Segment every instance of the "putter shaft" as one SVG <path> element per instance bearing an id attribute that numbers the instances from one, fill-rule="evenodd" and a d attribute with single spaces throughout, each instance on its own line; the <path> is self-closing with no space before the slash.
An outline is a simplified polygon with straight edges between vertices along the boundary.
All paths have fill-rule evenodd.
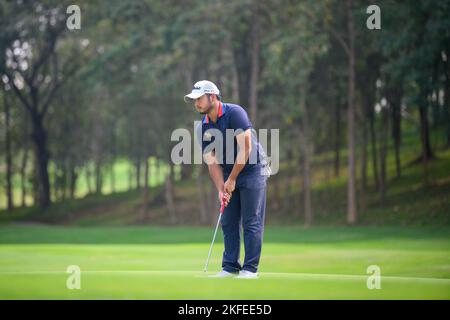
<path id="1" fill-rule="evenodd" d="M 221 219 L 224 209 L 224 203 L 222 202 L 217 223 L 215 229 L 214 235 L 213 236 L 212 243 L 211 243 L 207 259 L 205 264 L 204 271 L 205 272 L 207 272 L 207 270 L 209 263 L 212 250 L 213 246 L 216 236 L 217 232 Z"/>

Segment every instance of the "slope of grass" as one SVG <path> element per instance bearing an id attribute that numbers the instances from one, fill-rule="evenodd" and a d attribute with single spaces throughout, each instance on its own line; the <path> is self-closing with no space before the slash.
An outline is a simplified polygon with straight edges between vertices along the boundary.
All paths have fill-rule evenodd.
<path id="1" fill-rule="evenodd" d="M 365 203 L 362 204 L 360 179 L 358 179 L 357 194 L 359 215 L 358 224 L 418 225 L 431 224 L 437 225 L 450 223 L 450 159 L 450 150 L 436 152 L 437 158 L 428 163 L 429 185 L 425 187 L 423 177 L 423 168 L 421 164 L 410 164 L 418 155 L 414 152 L 404 152 L 403 156 L 401 177 L 395 178 L 395 162 L 393 158 L 388 158 L 387 167 L 387 183 L 386 198 L 382 200 L 380 192 L 375 188 L 369 165 L 368 185 L 364 195 Z M 314 183 L 312 190 L 312 204 L 316 224 L 346 224 L 347 189 L 346 172 L 341 172 L 341 176 L 333 177 L 329 167 L 313 167 Z M 269 181 L 269 189 L 268 202 L 269 208 L 273 202 L 277 205 L 271 208 L 280 215 L 273 220 L 279 222 L 290 223 L 303 221 L 303 196 L 302 177 L 295 172 L 296 168 L 287 168 L 281 176 L 272 177 Z"/>

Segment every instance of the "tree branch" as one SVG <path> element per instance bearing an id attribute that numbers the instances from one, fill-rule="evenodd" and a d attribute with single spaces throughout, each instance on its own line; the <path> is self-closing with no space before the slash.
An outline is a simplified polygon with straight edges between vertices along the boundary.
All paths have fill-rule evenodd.
<path id="1" fill-rule="evenodd" d="M 46 28 L 49 28 L 47 32 L 48 37 L 48 41 L 45 42 L 49 44 L 43 48 L 40 55 L 36 61 L 33 65 L 33 68 L 29 79 L 30 81 L 34 81 L 36 75 L 40 68 L 44 65 L 47 60 L 52 54 L 53 53 L 55 48 L 56 42 L 60 33 L 62 33 L 62 28 L 60 29 L 56 28 L 52 28 L 49 23 Z"/>
<path id="2" fill-rule="evenodd" d="M 14 77 L 11 75 L 12 74 L 5 69 L 2 72 L 7 76 L 12 87 L 16 95 L 28 111 L 32 112 L 32 108 L 31 104 L 30 104 L 22 93 L 20 89 L 18 88 L 17 87 L 14 82 Z"/>
<path id="3" fill-rule="evenodd" d="M 56 93 L 67 81 L 68 80 L 74 76 L 78 68 L 78 66 L 75 62 L 72 67 L 64 67 L 62 72 L 64 76 L 64 77 L 60 82 L 58 79 L 58 65 L 56 56 L 54 61 L 55 65 L 54 72 L 54 77 L 55 81 L 53 86 L 47 95 L 44 104 L 43 103 L 42 115 L 45 115 L 50 105 L 53 100 Z M 68 58 L 66 64 L 65 62 L 65 66 L 68 66 L 70 61 L 73 59 L 69 58 Z M 67 69 L 70 69 L 66 71 L 63 71 L 67 68 Z"/>
<path id="4" fill-rule="evenodd" d="M 350 54 L 350 49 L 348 45 L 344 40 L 340 34 L 331 28 L 329 30 L 332 34 L 337 40 L 341 45 L 344 50 L 349 57 Z"/>

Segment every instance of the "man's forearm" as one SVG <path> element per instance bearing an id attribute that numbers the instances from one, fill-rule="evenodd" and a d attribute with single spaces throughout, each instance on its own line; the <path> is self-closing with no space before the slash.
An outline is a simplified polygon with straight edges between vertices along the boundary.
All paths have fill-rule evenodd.
<path id="1" fill-rule="evenodd" d="M 235 182 L 239 174 L 245 166 L 250 155 L 251 148 L 247 145 L 246 147 L 238 151 L 238 153 L 236 156 L 236 160 L 232 169 L 229 177 L 227 178 L 234 180 Z"/>
<path id="2" fill-rule="evenodd" d="M 245 166 L 246 161 L 247 163 L 248 157 L 248 151 L 245 155 L 246 152 L 242 151 L 239 151 L 237 155 L 235 163 L 231 172 L 229 176 L 230 179 L 235 180 L 236 180 L 239 174 L 243 169 Z"/>
<path id="3" fill-rule="evenodd" d="M 209 173 L 218 191 L 222 191 L 223 190 L 224 180 L 223 173 L 222 169 L 219 164 L 215 163 L 208 165 L 208 167 Z"/>
<path id="4" fill-rule="evenodd" d="M 231 172 L 228 179 L 235 181 L 247 162 L 252 148 L 251 145 L 251 130 L 249 129 L 237 136 L 237 140 L 239 148 L 236 158 L 235 163 Z"/>

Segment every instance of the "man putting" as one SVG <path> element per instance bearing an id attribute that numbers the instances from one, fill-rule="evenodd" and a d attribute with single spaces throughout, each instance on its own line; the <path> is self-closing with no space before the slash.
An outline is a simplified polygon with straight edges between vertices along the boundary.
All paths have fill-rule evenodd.
<path id="1" fill-rule="evenodd" d="M 208 166 L 209 173 L 218 191 L 219 201 L 224 201 L 225 209 L 221 221 L 224 238 L 224 248 L 222 264 L 222 271 L 213 277 L 231 277 L 238 274 L 238 278 L 258 278 L 257 271 L 261 253 L 263 235 L 266 200 L 266 181 L 270 172 L 265 152 L 252 131 L 252 125 L 245 110 L 241 106 L 222 102 L 219 90 L 215 84 L 206 80 L 196 82 L 191 93 L 184 97 L 185 102 L 195 102 L 195 106 L 198 112 L 203 115 L 202 123 L 196 129 L 197 138 L 201 143 L 203 157 Z M 244 263 L 241 267 L 240 257 L 241 224 L 243 229 L 245 256 Z M 218 133 L 222 134 L 222 150 L 216 150 L 212 147 Z M 234 130 L 234 135 L 227 134 L 226 129 Z"/>

